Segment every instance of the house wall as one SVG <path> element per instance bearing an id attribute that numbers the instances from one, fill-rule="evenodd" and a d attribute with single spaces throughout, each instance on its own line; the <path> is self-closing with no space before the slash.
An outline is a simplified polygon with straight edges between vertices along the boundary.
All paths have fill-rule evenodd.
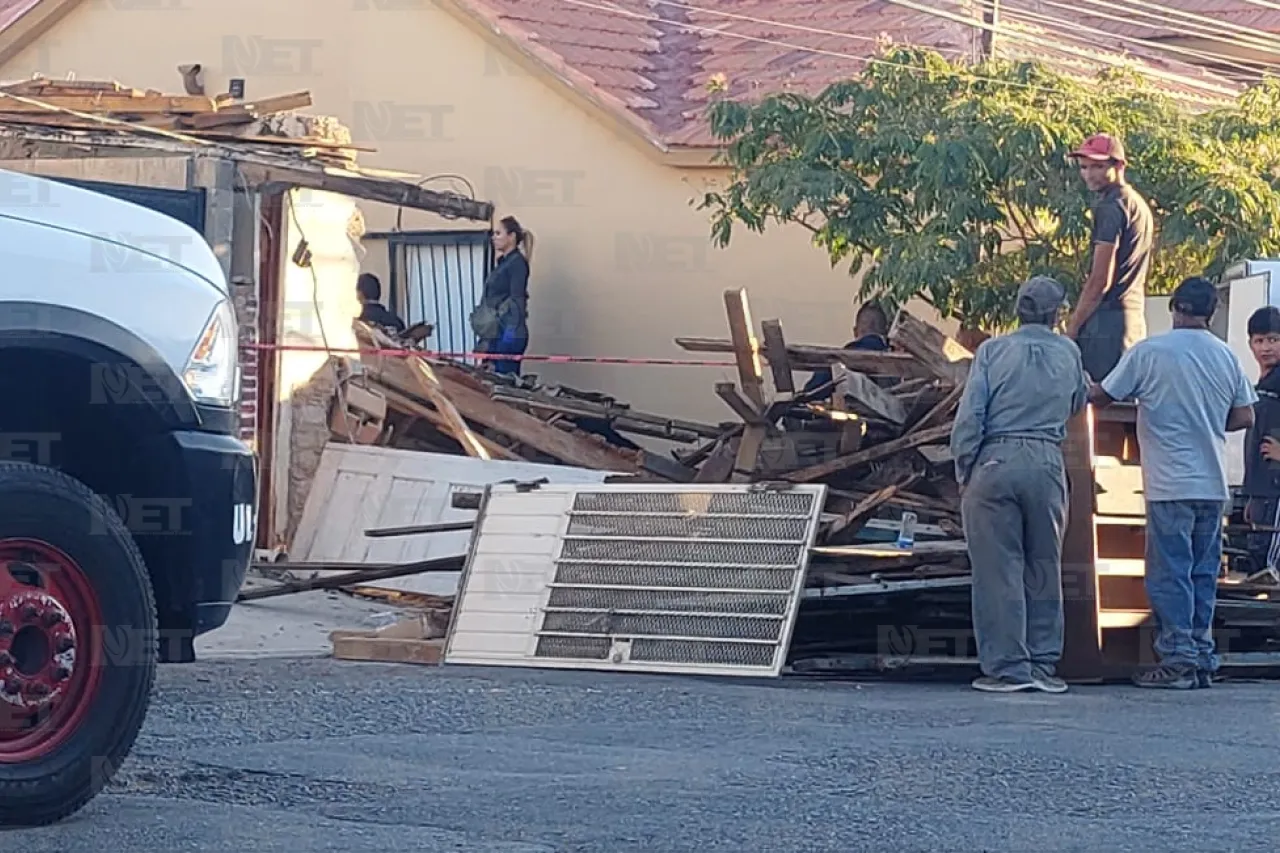
<path id="1" fill-rule="evenodd" d="M 322 16 L 313 0 L 185 0 L 180 4 L 83 3 L 34 45 L 0 68 L 6 78 L 73 73 L 80 79 L 116 79 L 134 86 L 181 92 L 178 64 L 202 63 L 208 92 L 222 92 L 231 77 L 246 78 L 248 98 L 306 89 L 314 94 L 314 112 L 334 115 L 348 125 L 358 143 L 379 149 L 361 157 L 364 164 L 428 175 L 461 175 L 503 215 L 513 214 L 536 235 L 531 286 L 531 353 L 648 358 L 712 358 L 682 353 L 671 341 L 676 336 L 727 337 L 722 294 L 726 288 L 748 288 L 755 319 L 780 318 L 791 341 L 839 345 L 850 338 L 855 286 L 843 269 L 834 270 L 801 228 L 778 228 L 764 235 L 737 234 L 728 250 L 710 246 L 708 217 L 690 205 L 720 173 L 659 165 L 533 69 L 517 62 L 435 2 L 360 0 L 327 3 Z M 698 367 L 536 364 L 529 368 L 547 378 L 611 394 L 641 409 L 717 421 L 733 417 L 711 391 L 714 383 L 735 375 L 731 367 Z M 396 224 L 395 208 L 363 204 L 369 232 L 389 230 Z M 402 228 L 477 228 L 406 210 Z M 365 262 L 370 270 L 385 272 L 385 246 L 371 242 Z M 165 33 L 137 51 L 136 33 Z M 459 186 L 443 177 L 429 186 Z"/>
<path id="2" fill-rule="evenodd" d="M 314 347 L 319 351 L 282 351 L 279 357 L 277 423 L 273 438 L 272 478 L 277 485 L 269 499 L 274 500 L 272 544 L 291 542 L 329 434 L 327 409 L 338 381 L 335 358 L 329 351 L 353 350 L 358 345 L 351 325 L 359 312 L 353 284 L 360 268 L 356 243 L 348 236 L 357 207 L 349 197 L 306 190 L 294 190 L 285 200 L 284 270 L 281 281 L 282 307 L 278 340 L 285 346 Z M 310 267 L 301 267 L 291 259 L 304 238 L 312 251 Z"/>

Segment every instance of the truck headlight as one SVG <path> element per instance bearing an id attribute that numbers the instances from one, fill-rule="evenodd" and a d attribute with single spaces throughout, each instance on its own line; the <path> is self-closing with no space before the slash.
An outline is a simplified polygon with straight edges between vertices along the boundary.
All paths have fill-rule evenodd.
<path id="1" fill-rule="evenodd" d="M 238 332 L 231 304 L 225 300 L 218 304 L 190 356 L 183 374 L 184 383 L 197 403 L 227 408 L 237 401 L 239 372 L 237 344 Z"/>

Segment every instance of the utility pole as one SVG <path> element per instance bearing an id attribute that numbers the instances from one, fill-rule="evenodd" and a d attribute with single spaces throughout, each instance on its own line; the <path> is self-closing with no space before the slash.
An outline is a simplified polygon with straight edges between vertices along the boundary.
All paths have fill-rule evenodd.
<path id="1" fill-rule="evenodd" d="M 996 38 L 996 31 L 999 24 L 1000 0 L 980 0 L 983 6 L 982 17 L 983 23 L 981 43 L 981 61 L 989 61 L 995 58 Z"/>

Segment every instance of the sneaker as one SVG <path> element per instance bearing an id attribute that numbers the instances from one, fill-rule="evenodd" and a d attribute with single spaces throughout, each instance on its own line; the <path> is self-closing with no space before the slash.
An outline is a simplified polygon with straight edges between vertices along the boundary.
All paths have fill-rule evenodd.
<path id="1" fill-rule="evenodd" d="M 1133 682 L 1137 687 L 1172 689 L 1193 689 L 1197 687 L 1198 680 L 1196 671 L 1192 668 L 1163 664 L 1154 668 L 1137 673 L 1133 677 Z"/>
<path id="2" fill-rule="evenodd" d="M 1009 693 L 1026 691 L 1036 689 L 1034 681 L 1022 681 L 1007 677 L 992 677 L 984 676 L 976 679 L 972 682 L 972 687 L 976 690 L 995 693 Z"/>
<path id="3" fill-rule="evenodd" d="M 1196 685 L 1197 689 L 1205 689 L 1212 687 L 1213 677 L 1213 672 L 1206 670 L 1197 670 L 1196 675 Z"/>
<path id="4" fill-rule="evenodd" d="M 1038 670 L 1034 670 L 1032 677 L 1034 687 L 1042 692 L 1058 694 L 1067 692 L 1068 686 L 1066 682 L 1062 679 L 1043 671 Z"/>

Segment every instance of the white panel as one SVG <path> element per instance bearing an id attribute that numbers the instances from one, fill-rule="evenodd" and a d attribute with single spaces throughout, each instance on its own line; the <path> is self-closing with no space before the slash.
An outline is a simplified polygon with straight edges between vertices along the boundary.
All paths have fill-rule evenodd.
<path id="1" fill-rule="evenodd" d="M 1257 364 L 1249 348 L 1247 329 L 1248 318 L 1254 311 L 1268 304 L 1269 274 L 1258 274 L 1232 281 L 1229 285 L 1227 343 L 1239 359 L 1246 374 L 1253 384 L 1259 380 Z M 1239 431 L 1227 434 L 1225 455 L 1229 483 L 1233 488 L 1242 485 L 1244 474 L 1244 451 L 1245 431 Z"/>
<path id="2" fill-rule="evenodd" d="M 808 562 L 825 496 L 825 486 L 805 485 L 772 492 L 748 485 L 667 485 L 631 483 L 600 485 L 550 485 L 522 494 L 509 485 L 493 486 L 479 522 L 474 549 L 466 568 L 445 655 L 446 663 L 730 675 L 776 676 L 784 664 Z M 550 506 L 560 507 L 557 517 L 546 514 Z"/>
<path id="3" fill-rule="evenodd" d="M 552 482 L 600 483 L 609 473 L 567 466 L 493 460 L 357 445 L 331 444 L 326 447 L 290 553 L 292 562 L 390 563 L 409 562 L 467 554 L 471 536 L 468 531 L 372 538 L 364 536 L 365 529 L 475 520 L 475 511 L 454 509 L 450 504 L 454 491 L 479 491 L 489 484 L 506 480 L 525 482 L 544 478 Z M 544 531 L 553 540 L 563 519 L 565 496 L 537 495 L 544 499 L 533 504 L 541 508 L 531 520 L 513 518 L 504 530 L 511 533 Z M 439 595 L 455 594 L 459 572 L 423 574 L 371 583 L 371 587 Z M 532 505 L 528 502 L 517 504 L 515 515 Z"/>

